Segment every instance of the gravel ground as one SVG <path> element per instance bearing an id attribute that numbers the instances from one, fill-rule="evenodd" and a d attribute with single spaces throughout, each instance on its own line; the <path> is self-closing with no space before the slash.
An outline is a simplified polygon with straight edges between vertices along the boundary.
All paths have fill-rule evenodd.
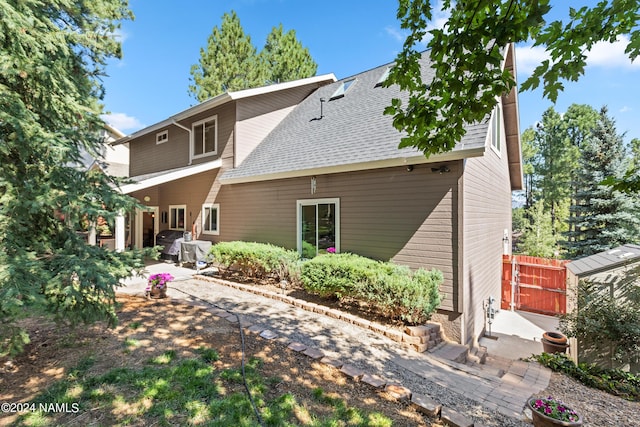
<path id="1" fill-rule="evenodd" d="M 574 379 L 563 374 L 553 372 L 549 386 L 540 396 L 551 396 L 562 400 L 583 417 L 583 426 L 614 427 L 625 427 L 640 426 L 640 402 L 631 402 L 602 391 L 587 387 Z"/>
<path id="2" fill-rule="evenodd" d="M 365 371 L 378 374 L 402 384 L 414 393 L 429 395 L 440 403 L 473 420 L 477 426 L 529 427 L 533 424 L 526 419 L 516 419 L 486 408 L 458 392 L 418 376 L 395 363 L 392 356 L 403 352 L 396 344 L 381 336 L 346 324 L 336 328 L 335 319 L 324 318 L 301 312 L 294 308 L 275 301 L 268 308 L 254 304 L 250 295 L 237 295 L 241 292 L 211 284 L 204 286 L 197 282 L 186 280 L 173 288 L 179 287 L 183 298 L 188 295 L 215 301 L 217 306 L 240 315 L 241 322 L 251 324 L 263 324 L 287 339 L 324 350 L 327 356 L 344 360 Z M 552 395 L 563 400 L 583 416 L 585 426 L 640 426 L 640 403 L 630 402 L 601 391 L 589 388 L 562 374 L 553 373 L 549 386 L 540 396 Z M 357 343 L 352 339 L 339 338 L 342 334 L 353 337 L 355 332 L 357 337 Z M 129 287 L 129 293 L 135 290 Z M 358 332 L 350 330 L 356 328 Z"/>

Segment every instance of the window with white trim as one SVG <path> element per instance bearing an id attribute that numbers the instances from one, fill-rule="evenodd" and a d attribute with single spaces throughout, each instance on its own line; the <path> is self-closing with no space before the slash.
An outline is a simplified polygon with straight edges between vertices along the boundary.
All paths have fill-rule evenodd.
<path id="1" fill-rule="evenodd" d="M 497 105 L 494 112 L 492 123 L 492 147 L 499 153 L 501 150 L 502 126 L 501 111 L 500 105 Z"/>
<path id="2" fill-rule="evenodd" d="M 156 134 L 156 144 L 161 144 L 167 141 L 168 141 L 168 130 L 165 130 Z"/>
<path id="3" fill-rule="evenodd" d="M 186 230 L 186 205 L 169 205 L 169 228 L 175 230 Z"/>
<path id="4" fill-rule="evenodd" d="M 297 200 L 297 242 L 298 252 L 305 258 L 312 258 L 319 254 L 326 253 L 340 252 L 340 202 L 338 198 L 322 199 Z"/>
<path id="5" fill-rule="evenodd" d="M 217 154 L 217 116 L 213 116 L 192 124 L 192 157 L 197 158 Z"/>
<path id="6" fill-rule="evenodd" d="M 203 204 L 202 209 L 202 230 L 203 234 L 219 235 L 219 221 L 220 209 L 219 204 Z"/>

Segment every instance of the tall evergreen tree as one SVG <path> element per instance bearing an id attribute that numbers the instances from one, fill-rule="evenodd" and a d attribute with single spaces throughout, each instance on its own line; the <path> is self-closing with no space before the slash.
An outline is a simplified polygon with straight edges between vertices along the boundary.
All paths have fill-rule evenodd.
<path id="1" fill-rule="evenodd" d="M 266 80 L 263 67 L 260 62 L 255 46 L 252 44 L 250 36 L 245 34 L 235 10 L 223 15 L 220 28 L 214 27 L 208 39 L 207 47 L 200 50 L 200 59 L 198 64 L 192 66 L 191 71 L 193 85 L 189 85 L 189 91 L 198 101 L 202 101 L 225 92 L 245 89 L 264 85 Z"/>
<path id="2" fill-rule="evenodd" d="M 536 199 L 544 199 L 545 210 L 550 212 L 552 228 L 554 233 L 561 229 L 566 217 L 561 214 L 561 206 L 567 206 L 571 191 L 571 184 L 578 157 L 578 149 L 572 142 L 567 133 L 567 123 L 560 114 L 551 107 L 543 113 L 543 117 L 536 130 L 534 139 L 535 155 L 532 162 L 535 170 L 534 184 L 537 195 Z"/>
<path id="3" fill-rule="evenodd" d="M 621 178 L 627 170 L 628 158 L 622 138 L 616 131 L 614 120 L 608 116 L 607 107 L 602 107 L 598 121 L 590 137 L 585 140 L 581 148 L 581 154 L 575 189 L 569 222 L 573 226 L 567 234 L 568 239 L 566 245 L 571 258 L 578 258 L 600 252 L 622 244 L 636 241 L 640 235 L 640 220 L 634 200 L 629 195 L 615 191 L 601 184 L 605 177 L 611 176 Z"/>
<path id="4" fill-rule="evenodd" d="M 85 244 L 75 231 L 75 225 L 83 220 L 96 221 L 98 217 L 113 219 L 116 213 L 134 207 L 134 200 L 117 192 L 117 180 L 102 173 L 80 170 L 72 165 L 79 164 L 81 151 L 85 150 L 97 157 L 101 149 L 100 133 L 104 126 L 100 118 L 103 89 L 100 82 L 106 59 L 120 56 L 120 45 L 114 37 L 120 20 L 132 17 L 125 0 L 92 0 L 32 2 L 0 0 L 0 172 L 0 323 L 0 354 L 19 350 L 29 338 L 15 323 L 16 318 L 23 316 L 35 305 L 54 313 L 58 319 L 73 323 L 101 319 L 115 321 L 115 289 L 121 278 L 129 276 L 133 268 L 143 268 L 142 257 L 136 252 L 117 253 Z"/>
<path id="5" fill-rule="evenodd" d="M 310 54 L 308 48 L 305 48 L 297 38 L 294 30 L 290 30 L 284 34 L 282 24 L 277 27 L 274 27 L 271 32 L 267 37 L 266 43 L 260 55 L 264 65 L 267 76 L 267 83 L 278 83 L 314 76 L 317 70 L 317 65 Z"/>
<path id="6" fill-rule="evenodd" d="M 550 212 L 544 210 L 544 201 L 540 200 L 534 204 L 530 210 L 530 221 L 525 225 L 521 241 L 518 246 L 519 251 L 530 256 L 543 257 L 555 257 L 558 253 L 557 239 L 553 232 Z"/>

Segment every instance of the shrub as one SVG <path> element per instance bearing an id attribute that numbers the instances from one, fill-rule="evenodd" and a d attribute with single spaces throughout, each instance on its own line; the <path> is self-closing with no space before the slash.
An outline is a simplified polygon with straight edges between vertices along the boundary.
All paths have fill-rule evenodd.
<path id="1" fill-rule="evenodd" d="M 590 387 L 602 390 L 614 395 L 619 396 L 632 401 L 640 401 L 640 375 L 636 375 L 619 369 L 603 369 L 594 364 L 580 363 L 576 365 L 566 354 L 553 354 L 541 353 L 543 354 L 533 356 L 528 360 L 533 360 L 555 371 L 564 373 L 575 378 L 582 383 Z"/>
<path id="2" fill-rule="evenodd" d="M 323 254 L 305 262 L 302 266 L 300 274 L 300 281 L 307 291 L 326 297 L 333 297 L 354 296 L 356 287 L 364 286 L 361 282 L 371 281 L 376 270 L 378 262 L 349 253 Z"/>
<path id="3" fill-rule="evenodd" d="M 300 257 L 297 252 L 289 250 L 269 244 L 250 242 L 236 241 L 232 242 L 221 242 L 211 246 L 210 253 L 223 276 L 235 272 L 245 279 L 256 279 L 260 280 L 271 278 L 279 281 L 283 280 L 296 281 L 297 277 L 298 266 Z"/>
<path id="4" fill-rule="evenodd" d="M 441 300 L 438 289 L 443 280 L 442 272 L 435 270 L 427 271 L 422 269 L 412 272 L 408 267 L 396 265 L 392 263 L 376 261 L 353 254 L 344 253 L 322 255 L 306 262 L 302 266 L 300 276 L 301 283 L 308 291 L 325 297 L 332 296 L 343 299 L 348 297 L 371 304 L 378 311 L 387 317 L 401 319 L 409 323 L 420 323 L 427 320 L 439 304 Z"/>

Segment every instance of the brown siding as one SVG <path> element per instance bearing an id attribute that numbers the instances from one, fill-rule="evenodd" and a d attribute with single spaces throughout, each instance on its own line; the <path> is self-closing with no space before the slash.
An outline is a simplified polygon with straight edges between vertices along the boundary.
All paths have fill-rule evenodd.
<path id="1" fill-rule="evenodd" d="M 237 102 L 237 129 L 235 166 L 239 165 L 293 108 L 305 98 L 315 87 L 304 86 L 284 91 L 256 96 L 249 99 L 242 99 Z"/>
<path id="2" fill-rule="evenodd" d="M 431 172 L 430 166 L 418 166 L 410 173 L 405 167 L 317 176 L 317 192 L 312 195 L 310 191 L 310 177 L 222 186 L 215 200 L 220 206 L 220 240 L 246 240 L 272 243 L 294 249 L 296 245 L 296 217 L 297 199 L 340 198 L 341 250 L 383 260 L 389 260 L 412 267 L 436 268 L 442 270 L 446 279 L 440 291 L 446 296 L 441 308 L 452 311 L 457 297 L 453 283 L 456 279 L 458 256 L 454 246 L 458 239 L 456 213 L 458 181 L 461 163 L 451 163 L 451 173 L 440 174 Z"/>
<path id="3" fill-rule="evenodd" d="M 501 285 L 501 276 L 503 245 L 503 231 L 507 229 L 511 238 L 511 188 L 506 144 L 502 139 L 502 151 L 499 155 L 490 147 L 483 157 L 467 159 L 465 166 L 463 182 L 463 253 L 462 286 L 465 322 L 464 343 L 476 340 L 483 331 L 485 324 L 483 305 L 490 295 L 496 299 L 495 308 L 499 308 Z"/>
<path id="4" fill-rule="evenodd" d="M 141 137 L 131 141 L 130 146 L 130 176 L 136 176 L 183 167 L 189 165 L 189 133 L 178 126 L 171 125 L 164 129 L 169 129 L 169 140 L 161 144 L 155 143 L 156 132 Z M 179 123 L 190 129 L 193 122 L 215 115 L 218 115 L 218 155 L 193 160 L 193 165 L 217 159 L 223 153 L 230 155 L 227 146 L 232 146 L 233 131 L 235 124 L 235 103 L 228 103 L 221 106 L 195 116 Z M 231 148 L 231 157 L 233 153 Z"/>
<path id="5" fill-rule="evenodd" d="M 213 187 L 219 172 L 215 170 L 176 180 L 150 189 L 137 191 L 131 195 L 139 200 L 143 200 L 145 195 L 150 196 L 151 200 L 145 203 L 149 206 L 158 206 L 161 213 L 168 212 L 170 205 L 186 205 L 186 230 L 190 231 L 193 222 L 201 223 L 201 212 L 202 206 L 206 201 L 208 195 Z M 160 230 L 168 229 L 170 224 L 161 222 L 159 225 Z M 199 236 L 203 239 L 208 239 L 208 236 Z"/>

